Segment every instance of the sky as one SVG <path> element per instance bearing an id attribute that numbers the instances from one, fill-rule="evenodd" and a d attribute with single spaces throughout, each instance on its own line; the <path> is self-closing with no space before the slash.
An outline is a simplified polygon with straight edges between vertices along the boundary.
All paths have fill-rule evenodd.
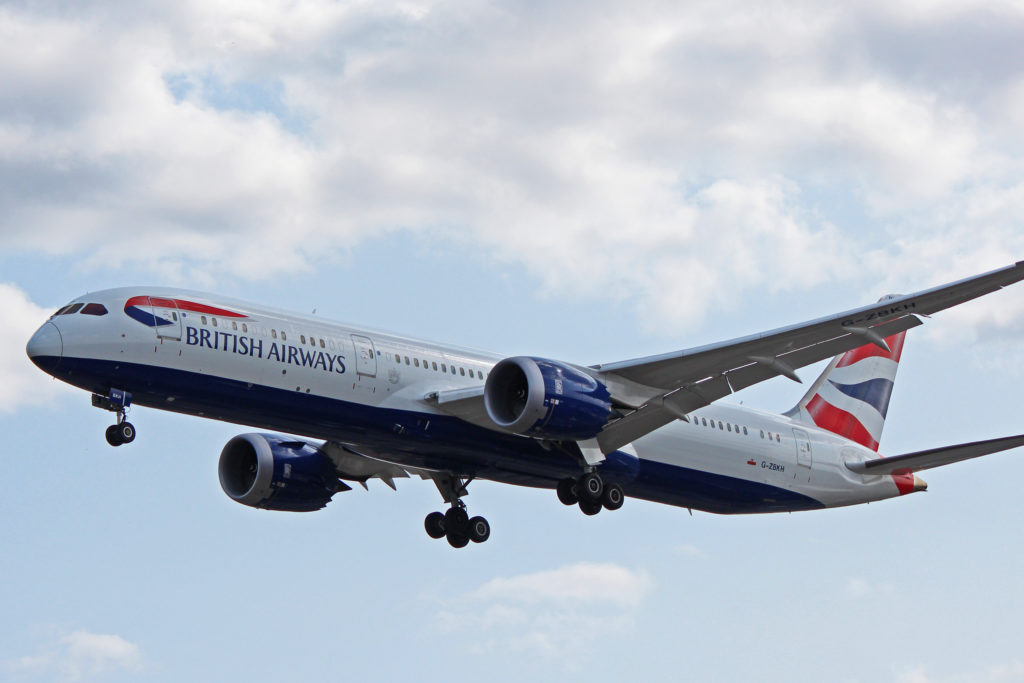
<path id="1" fill-rule="evenodd" d="M 416 479 L 339 494 L 325 510 L 304 515 L 240 507 L 221 492 L 215 471 L 221 447 L 245 428 L 139 408 L 131 414 L 140 435 L 132 445 L 112 450 L 102 436 L 110 417 L 27 362 L 24 343 L 53 310 L 88 290 L 154 284 L 202 289 L 301 312 L 512 355 L 530 354 L 589 365 L 711 343 L 805 320 L 1024 260 L 1024 4 L 1018 1 L 714 2 L 239 2 L 7 1 L 0 4 L 0 424 L 4 437 L 0 527 L 0 679 L 13 681 L 350 680 L 585 680 L 1023 682 L 1024 449 L 927 472 L 928 492 L 866 506 L 795 514 L 726 517 L 628 499 L 622 510 L 587 518 L 546 492 L 475 481 L 465 502 L 493 525 L 488 543 L 457 551 L 424 535 L 422 517 L 443 506 L 434 486 Z M 937 315 L 909 334 L 881 450 L 893 454 L 1024 432 L 1024 285 Z M 798 401 L 802 388 L 781 377 L 726 399 L 780 412 Z"/>

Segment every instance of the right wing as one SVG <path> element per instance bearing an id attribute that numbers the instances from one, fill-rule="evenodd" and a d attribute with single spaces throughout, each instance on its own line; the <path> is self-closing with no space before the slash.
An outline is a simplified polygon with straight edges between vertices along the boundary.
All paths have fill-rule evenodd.
<path id="1" fill-rule="evenodd" d="M 818 319 L 742 338 L 667 354 L 596 366 L 587 370 L 607 385 L 615 401 L 631 410 L 621 418 L 609 423 L 597 437 L 595 445 L 604 453 L 608 453 L 672 421 L 738 390 L 780 375 L 800 381 L 794 370 L 870 343 L 885 347 L 885 338 L 921 324 L 918 315 L 929 315 L 992 292 L 1024 279 L 1023 261 L 1011 266 L 905 296 L 888 297 L 877 303 Z"/>

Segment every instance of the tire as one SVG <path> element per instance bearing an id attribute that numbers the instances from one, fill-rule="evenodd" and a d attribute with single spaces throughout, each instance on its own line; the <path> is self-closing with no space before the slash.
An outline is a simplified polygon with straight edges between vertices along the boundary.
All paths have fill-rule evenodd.
<path id="1" fill-rule="evenodd" d="M 558 497 L 561 503 L 567 506 L 571 506 L 577 504 L 579 500 L 576 490 L 576 481 L 571 478 L 560 480 L 556 489 Z"/>
<path id="2" fill-rule="evenodd" d="M 615 483 L 606 486 L 601 500 L 602 505 L 609 510 L 617 510 L 623 506 L 625 495 L 621 486 Z"/>
<path id="3" fill-rule="evenodd" d="M 451 507 L 444 515 L 444 520 L 446 532 L 451 540 L 452 533 L 458 536 L 468 536 L 469 528 L 469 523 L 468 516 L 464 508 L 458 507 Z"/>
<path id="4" fill-rule="evenodd" d="M 118 437 L 121 442 L 126 444 L 134 441 L 136 435 L 136 431 L 133 425 L 129 422 L 125 421 L 115 426 L 118 433 Z"/>
<path id="5" fill-rule="evenodd" d="M 603 506 L 600 502 L 583 499 L 581 499 L 578 504 L 581 510 L 585 515 L 592 516 L 597 514 L 601 511 Z"/>
<path id="6" fill-rule="evenodd" d="M 482 543 L 489 539 L 490 533 L 490 528 L 489 524 L 485 518 L 481 516 L 475 516 L 469 520 L 469 539 L 475 543 Z"/>
<path id="7" fill-rule="evenodd" d="M 105 432 L 105 437 L 108 444 L 114 447 L 119 447 L 123 442 L 119 439 L 118 425 L 109 425 Z"/>
<path id="8" fill-rule="evenodd" d="M 594 502 L 599 502 L 603 493 L 604 485 L 600 475 L 596 473 L 589 473 L 582 476 L 579 481 L 577 489 L 580 499 L 586 498 Z"/>
<path id="9" fill-rule="evenodd" d="M 443 513 L 434 511 L 430 513 L 426 516 L 424 524 L 426 532 L 432 539 L 440 539 L 446 535 L 445 521 L 445 517 Z"/>
<path id="10" fill-rule="evenodd" d="M 464 534 L 454 533 L 447 533 L 447 540 L 450 545 L 455 548 L 462 548 L 469 544 L 469 536 Z"/>

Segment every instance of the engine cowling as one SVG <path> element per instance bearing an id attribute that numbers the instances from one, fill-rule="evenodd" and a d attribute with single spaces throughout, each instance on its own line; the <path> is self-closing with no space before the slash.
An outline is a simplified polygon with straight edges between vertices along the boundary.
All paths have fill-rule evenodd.
<path id="1" fill-rule="evenodd" d="M 222 450 L 218 467 L 220 483 L 225 493 L 235 501 L 252 507 L 283 511 L 314 511 L 324 507 L 335 493 L 350 488 L 339 480 L 334 466 L 329 457 L 320 450 L 304 442 L 288 440 L 272 434 L 244 434 L 232 438 Z"/>
<path id="2" fill-rule="evenodd" d="M 490 419 L 500 427 L 514 433 L 539 438 L 577 440 L 592 438 L 600 432 L 612 414 L 610 395 L 606 387 L 589 375 L 563 363 L 546 359 L 527 357 L 514 357 L 500 361 L 489 373 L 485 386 L 485 406 Z"/>

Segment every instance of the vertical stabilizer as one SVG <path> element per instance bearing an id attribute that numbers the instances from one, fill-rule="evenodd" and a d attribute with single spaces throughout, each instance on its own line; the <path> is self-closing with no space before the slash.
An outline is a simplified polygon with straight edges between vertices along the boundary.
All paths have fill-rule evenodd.
<path id="1" fill-rule="evenodd" d="M 906 332 L 902 332 L 885 339 L 888 351 L 873 343 L 854 349 L 834 358 L 798 404 L 785 414 L 791 417 L 834 433 L 877 451 L 883 429 Z"/>

